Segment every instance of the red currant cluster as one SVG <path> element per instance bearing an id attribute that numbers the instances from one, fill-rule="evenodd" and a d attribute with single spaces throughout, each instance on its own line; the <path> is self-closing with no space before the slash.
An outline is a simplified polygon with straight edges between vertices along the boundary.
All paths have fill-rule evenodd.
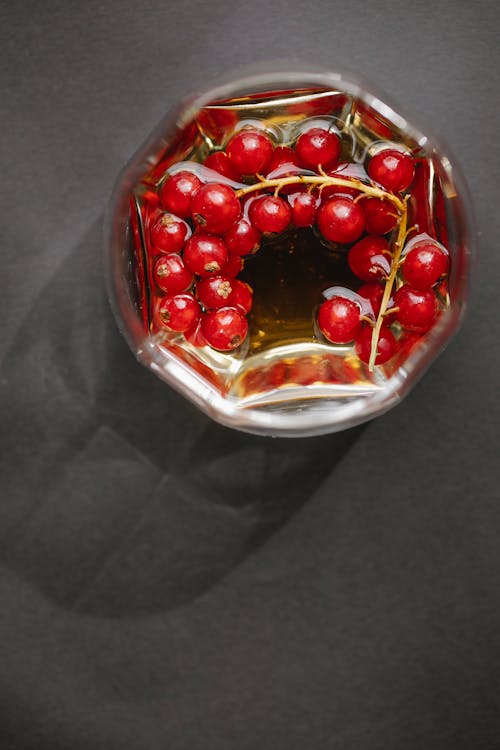
<path id="1" fill-rule="evenodd" d="M 353 344 L 358 357 L 372 365 L 387 362 L 398 348 L 395 333 L 401 328 L 421 334 L 430 329 L 440 308 L 433 288 L 448 269 L 448 255 L 445 249 L 426 234 L 407 245 L 407 191 L 415 176 L 413 156 L 392 147 L 382 148 L 369 159 L 366 173 L 361 166 L 340 162 L 342 146 L 340 135 L 328 129 L 314 126 L 302 131 L 291 146 L 276 146 L 269 135 L 256 127 L 244 127 L 232 135 L 224 150 L 212 150 L 202 165 L 186 163 L 166 174 L 159 187 L 159 205 L 148 224 L 149 243 L 155 259 L 153 277 L 159 292 L 155 304 L 155 318 L 159 326 L 181 333 L 195 346 L 209 346 L 221 352 L 233 351 L 246 339 L 248 328 L 246 316 L 252 308 L 252 289 L 237 277 L 243 267 L 243 258 L 258 251 L 263 235 L 282 233 L 290 227 L 315 227 L 325 241 L 336 247 L 347 246 L 347 264 L 355 276 L 365 283 L 359 288 L 327 290 L 317 315 L 317 334 L 335 345 Z"/>

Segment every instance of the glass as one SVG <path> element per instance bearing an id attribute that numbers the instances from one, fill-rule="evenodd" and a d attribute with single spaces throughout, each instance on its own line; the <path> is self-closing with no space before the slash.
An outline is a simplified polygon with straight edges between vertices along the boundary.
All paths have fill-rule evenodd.
<path id="1" fill-rule="evenodd" d="M 256 434 L 287 436 L 315 435 L 345 429 L 384 413 L 402 400 L 459 327 L 466 307 L 474 239 L 470 202 L 464 183 L 445 146 L 421 131 L 396 109 L 351 75 L 314 71 L 265 73 L 243 77 L 187 99 L 166 116 L 119 177 L 106 220 L 106 269 L 111 302 L 118 325 L 138 360 L 219 423 Z M 248 316 L 249 332 L 243 343 L 231 352 L 222 352 L 162 326 L 157 314 L 161 295 L 155 283 L 154 266 L 158 256 L 151 247 L 150 224 L 162 211 L 157 198 L 166 177 L 193 162 L 190 167 L 205 181 L 217 180 L 245 193 L 258 177 L 232 182 L 206 171 L 201 164 L 212 151 L 226 146 L 233 134 L 244 128 L 261 129 L 277 146 L 288 146 L 312 126 L 335 132 L 342 140 L 342 160 L 353 163 L 348 171 L 338 174 L 367 181 L 360 168 L 382 149 L 391 148 L 414 155 L 416 167 L 405 220 L 414 237 L 428 236 L 448 250 L 450 263 L 447 279 L 434 288 L 441 310 L 434 325 L 421 336 L 394 326 L 399 349 L 386 363 L 378 365 L 361 361 L 351 343 L 334 344 L 324 338 L 316 320 L 319 305 L 339 288 L 357 290 L 346 260 L 346 247 L 324 239 L 315 227 L 288 231 L 266 237 L 260 251 L 246 259 L 238 278 L 249 283 L 254 291 L 254 305 Z M 396 277 L 393 290 L 402 282 Z M 397 237 L 397 228 L 388 238 Z"/>

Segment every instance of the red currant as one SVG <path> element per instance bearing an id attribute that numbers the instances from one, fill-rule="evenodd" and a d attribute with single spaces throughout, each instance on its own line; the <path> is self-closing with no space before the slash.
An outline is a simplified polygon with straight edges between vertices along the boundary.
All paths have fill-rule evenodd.
<path id="1" fill-rule="evenodd" d="M 357 197 L 360 192 L 357 188 L 348 186 L 334 185 L 327 185 L 321 189 L 321 198 L 324 203 L 329 198 L 337 195 Z M 343 163 L 336 166 L 334 169 L 326 170 L 327 175 L 330 177 L 334 177 L 349 180 L 349 175 L 343 173 L 344 169 L 350 165 L 347 163 Z"/>
<path id="2" fill-rule="evenodd" d="M 260 131 L 252 129 L 243 129 L 234 135 L 229 142 L 227 146 L 227 154 L 235 169 L 242 175 L 249 175 L 265 172 L 272 158 L 273 150 L 273 144 L 269 137 Z"/>
<path id="3" fill-rule="evenodd" d="M 163 325 L 170 330 L 178 332 L 184 332 L 191 328 L 196 322 L 200 316 L 201 312 L 198 302 L 189 294 L 177 294 L 175 295 L 168 295 L 162 298 L 158 307 L 158 316 Z"/>
<path id="4" fill-rule="evenodd" d="M 234 224 L 224 237 L 228 250 L 230 254 L 242 256 L 256 253 L 260 246 L 261 234 L 247 219 L 241 218 Z"/>
<path id="5" fill-rule="evenodd" d="M 415 173 L 413 158 L 407 154 L 394 149 L 386 149 L 373 156 L 368 166 L 368 174 L 370 178 L 380 184 L 388 190 L 395 192 L 399 192 L 407 189 L 413 180 Z"/>
<path id="6" fill-rule="evenodd" d="M 423 333 L 429 330 L 432 326 L 437 316 L 438 308 L 436 296 L 432 290 L 416 290 L 405 284 L 398 289 L 393 298 L 394 304 L 398 309 L 396 316 L 402 327 L 408 330 L 419 333 Z"/>
<path id="7" fill-rule="evenodd" d="M 177 253 L 172 253 L 159 258 L 155 264 L 153 273 L 156 283 L 160 289 L 170 294 L 175 294 L 183 292 L 189 288 L 193 282 L 193 275 L 186 267 L 181 257 Z"/>
<path id="8" fill-rule="evenodd" d="M 330 199 L 321 205 L 317 214 L 317 221 L 318 227 L 321 233 L 328 241 L 348 244 L 354 242 L 360 237 L 364 230 L 365 224 L 365 218 L 364 213 L 359 203 L 355 203 L 352 199 L 347 197 L 338 196 Z"/>
<path id="9" fill-rule="evenodd" d="M 186 222 L 171 214 L 167 213 L 163 213 L 152 224 L 150 230 L 151 241 L 155 250 L 168 253 L 176 253 L 181 251 L 187 238 L 191 235 L 191 230 Z"/>
<path id="10" fill-rule="evenodd" d="M 386 326 L 382 326 L 380 332 L 377 347 L 377 352 L 375 360 L 376 365 L 384 364 L 392 358 L 398 349 L 397 342 L 391 330 Z M 372 328 L 368 326 L 364 326 L 356 338 L 355 343 L 355 350 L 360 360 L 365 363 L 369 362 L 371 354 L 372 342 Z"/>
<path id="11" fill-rule="evenodd" d="M 260 231 L 264 233 L 279 233 L 285 230 L 290 223 L 292 215 L 291 209 L 288 203 L 282 198 L 278 196 L 265 195 L 254 200 L 251 204 L 249 210 L 249 217 L 252 224 Z"/>
<path id="12" fill-rule="evenodd" d="M 365 281 L 370 281 L 383 279 L 390 273 L 391 263 L 391 255 L 388 242 L 385 238 L 375 235 L 368 235 L 359 241 L 349 249 L 347 258 L 348 264 L 352 272 L 359 278 Z"/>
<path id="13" fill-rule="evenodd" d="M 238 218 L 241 210 L 240 203 L 233 189 L 227 185 L 216 183 L 209 183 L 199 188 L 193 196 L 191 206 L 193 218 L 196 224 L 200 226 L 204 231 L 212 233 L 223 233 L 229 230 Z"/>
<path id="14" fill-rule="evenodd" d="M 314 127 L 301 134 L 298 139 L 295 146 L 295 151 L 299 165 L 307 169 L 317 170 L 320 165 L 324 169 L 331 168 L 338 162 L 341 151 L 341 145 L 339 137 L 335 134 L 323 128 Z"/>
<path id="15" fill-rule="evenodd" d="M 318 198 L 311 193 L 305 192 L 300 192 L 290 195 L 289 199 L 292 209 L 292 222 L 297 227 L 305 227 L 313 225 L 316 217 L 316 213 L 319 202 Z"/>
<path id="16" fill-rule="evenodd" d="M 404 277 L 408 284 L 415 289 L 420 290 L 428 289 L 432 287 L 446 271 L 448 266 L 448 255 L 438 246 L 430 242 L 422 242 L 412 247 L 405 257 L 402 268 Z"/>
<path id="17" fill-rule="evenodd" d="M 357 303 L 350 299 L 341 296 L 335 295 L 321 304 L 318 314 L 318 324 L 321 331 L 327 340 L 336 344 L 345 344 L 351 342 L 356 336 L 361 327 L 361 308 Z"/>
<path id="18" fill-rule="evenodd" d="M 199 276 L 204 277 L 220 273 L 228 258 L 227 248 L 223 240 L 218 236 L 201 233 L 192 236 L 186 244 L 183 255 L 184 261 L 188 269 Z"/>
<path id="19" fill-rule="evenodd" d="M 371 234 L 378 234 L 383 235 L 392 231 L 398 225 L 398 215 L 396 210 L 389 201 L 377 198 L 368 198 L 363 200 L 363 206 L 366 218 L 366 231 Z"/>
<path id="20" fill-rule="evenodd" d="M 201 330 L 208 344 L 216 350 L 225 352 L 234 350 L 245 340 L 248 329 L 248 324 L 246 319 L 242 312 L 234 307 L 223 307 L 206 313 L 203 317 Z"/>
<path id="21" fill-rule="evenodd" d="M 384 285 L 378 282 L 369 282 L 362 285 L 357 291 L 359 295 L 370 301 L 374 315 L 377 317 L 379 313 L 384 292 Z"/>
<path id="22" fill-rule="evenodd" d="M 232 281 L 232 290 L 228 300 L 229 305 L 237 308 L 246 315 L 252 309 L 253 301 L 253 294 L 252 289 L 249 284 L 240 280 L 236 279 Z"/>
<path id="23" fill-rule="evenodd" d="M 268 174 L 272 173 L 280 167 L 287 165 L 291 165 L 298 166 L 296 155 L 294 151 L 289 147 L 284 146 L 280 146 L 275 148 L 269 165 L 267 169 Z"/>
<path id="24" fill-rule="evenodd" d="M 202 347 L 207 345 L 207 342 L 203 334 L 201 329 L 202 321 L 202 314 L 190 328 L 185 331 L 184 334 L 185 339 L 195 347 Z"/>
<path id="25" fill-rule="evenodd" d="M 200 280 L 197 284 L 196 290 L 201 304 L 207 309 L 214 309 L 230 305 L 228 301 L 233 290 L 233 281 L 228 277 L 221 275 L 216 276 L 208 277 Z"/>
<path id="26" fill-rule="evenodd" d="M 167 177 L 160 190 L 160 198 L 162 206 L 177 216 L 183 218 L 191 216 L 191 200 L 194 193 L 201 187 L 202 182 L 194 173 L 184 170 Z"/>
<path id="27" fill-rule="evenodd" d="M 231 278 L 235 278 L 243 270 L 244 266 L 244 262 L 241 256 L 229 254 L 228 259 L 221 269 L 221 274 L 225 276 Z"/>
<path id="28" fill-rule="evenodd" d="M 224 151 L 217 151 L 210 154 L 206 159 L 203 165 L 213 170 L 233 181 L 238 182 L 240 181 L 240 175 L 227 155 Z"/>

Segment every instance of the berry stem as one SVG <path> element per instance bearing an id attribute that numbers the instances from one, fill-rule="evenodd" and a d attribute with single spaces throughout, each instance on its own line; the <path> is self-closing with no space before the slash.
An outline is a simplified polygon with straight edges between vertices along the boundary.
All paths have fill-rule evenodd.
<path id="1" fill-rule="evenodd" d="M 287 185 L 300 184 L 307 184 L 311 186 L 318 185 L 321 187 L 336 186 L 345 187 L 354 187 L 367 195 L 388 200 L 394 204 L 400 213 L 406 212 L 406 203 L 392 193 L 383 190 L 372 185 L 368 185 L 355 178 L 342 178 L 323 175 L 295 175 L 288 177 L 269 179 L 262 178 L 262 176 L 258 174 L 258 182 L 254 184 L 246 186 L 236 191 L 236 196 L 239 198 L 250 193 L 264 189 L 278 188 L 278 190 Z"/>
<path id="2" fill-rule="evenodd" d="M 390 273 L 385 282 L 385 287 L 377 320 L 372 332 L 371 347 L 371 351 L 368 366 L 370 372 L 372 372 L 375 365 L 379 337 L 396 276 L 399 267 L 401 255 L 407 234 L 407 203 L 410 196 L 406 196 L 403 202 L 398 229 L 398 233 L 393 248 L 393 256 Z"/>

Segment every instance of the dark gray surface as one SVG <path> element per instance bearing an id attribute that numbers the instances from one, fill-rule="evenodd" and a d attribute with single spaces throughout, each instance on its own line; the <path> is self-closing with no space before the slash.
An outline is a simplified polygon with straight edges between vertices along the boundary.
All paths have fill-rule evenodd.
<path id="1" fill-rule="evenodd" d="M 498 459 L 498 291 L 500 280 L 498 189 L 498 11 L 496 2 L 382 3 L 227 2 L 216 3 L 0 3 L 2 261 L 0 581 L 0 745 L 3 750 L 248 750 L 260 749 L 313 750 L 493 750 L 500 747 L 500 509 Z M 233 66 L 276 57 L 318 61 L 366 72 L 375 84 L 412 108 L 429 128 L 444 135 L 458 158 L 474 195 L 481 247 L 473 305 L 464 328 L 402 406 L 364 428 L 317 440 L 273 441 L 233 433 L 212 424 L 135 363 L 118 334 L 107 306 L 101 272 L 101 215 L 117 171 L 174 100 Z"/>

